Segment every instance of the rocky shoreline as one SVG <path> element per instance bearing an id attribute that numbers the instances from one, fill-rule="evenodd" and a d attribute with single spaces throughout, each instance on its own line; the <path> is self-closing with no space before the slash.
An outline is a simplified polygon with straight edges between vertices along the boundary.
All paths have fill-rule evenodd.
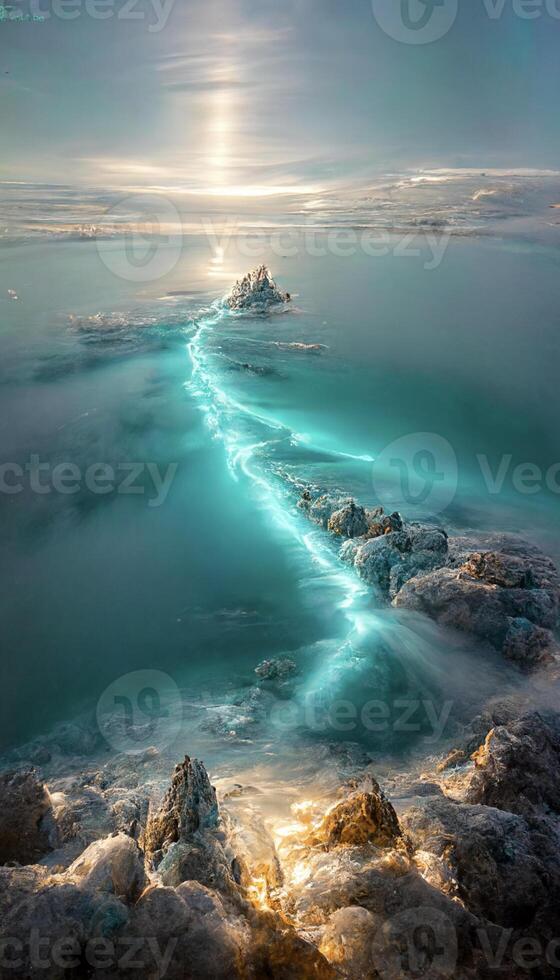
<path id="1" fill-rule="evenodd" d="M 0 777 L 0 839 L 3 976 L 18 978 L 114 977 L 223 978 L 332 978 L 392 980 L 403 977 L 519 979 L 530 971 L 542 978 L 554 977 L 560 967 L 559 904 L 560 894 L 560 712 L 530 709 L 522 696 L 486 704 L 449 752 L 428 758 L 423 771 L 406 773 L 390 791 L 381 789 L 371 763 L 356 768 L 337 790 L 291 805 L 291 821 L 274 827 L 267 818 L 266 789 L 234 782 L 217 793 L 202 762 L 187 757 L 176 767 L 166 793 L 158 795 L 141 774 L 158 752 L 116 757 L 79 777 L 54 780 L 52 796 L 37 771 L 25 765 Z M 388 604 L 417 610 L 486 641 L 525 672 L 533 671 L 552 692 L 558 688 L 554 631 L 558 615 L 559 579 L 552 563 L 536 548 L 512 536 L 451 537 L 441 528 L 404 522 L 400 515 L 362 508 L 354 500 L 304 491 L 299 506 L 340 542 L 340 555 Z M 295 669 L 293 662 L 267 661 L 257 668 L 258 677 L 285 680 Z"/>
<path id="2" fill-rule="evenodd" d="M 234 785 L 218 799 L 202 763 L 187 757 L 175 770 L 163 800 L 144 799 L 138 786 L 132 794 L 121 786 L 119 805 L 108 804 L 123 773 L 98 773 L 98 796 L 105 804 L 109 833 L 84 846 L 87 834 L 77 796 L 50 793 L 32 770 L 2 777 L 0 831 L 3 976 L 57 978 L 71 977 L 314 978 L 484 977 L 521 978 L 533 962 L 539 977 L 555 976 L 560 955 L 557 926 L 560 891 L 560 716 L 535 712 L 491 726 L 483 739 L 472 731 L 461 746 L 389 801 L 370 770 L 341 787 L 334 801 L 316 799 L 293 805 L 293 822 L 274 834 L 259 813 L 259 787 Z M 142 765 L 138 757 L 126 760 L 128 774 Z M 496 704 L 495 719 L 512 709 Z M 489 716 L 477 720 L 482 731 L 492 722 Z"/>
<path id="3" fill-rule="evenodd" d="M 524 670 L 557 662 L 558 649 L 554 633 L 560 615 L 560 577 L 553 563 L 540 549 L 513 534 L 488 534 L 451 537 L 443 527 L 404 521 L 400 514 L 385 515 L 383 508 L 365 509 L 352 498 L 304 490 L 298 505 L 309 518 L 342 541 L 339 553 L 340 560 L 354 567 L 356 572 L 381 598 L 396 607 L 423 613 L 442 625 L 466 632 L 489 644 Z"/>
<path id="4" fill-rule="evenodd" d="M 303 488 L 299 510 L 329 534 L 339 556 L 375 594 L 378 603 L 422 615 L 500 655 L 549 696 L 531 703 L 524 691 L 480 704 L 477 715 L 455 732 L 453 744 L 425 753 L 419 765 L 381 775 L 366 755 L 341 742 L 325 748 L 325 766 L 311 797 L 283 801 L 283 816 L 275 815 L 270 782 L 223 780 L 215 788 L 203 763 L 188 756 L 174 768 L 155 746 L 141 752 L 100 754 L 101 734 L 94 726 L 61 725 L 51 739 L 40 739 L 14 752 L 0 774 L 0 976 L 17 980 L 82 978 L 146 980 L 396 980 L 421 977 L 430 980 L 524 980 L 529 974 L 547 980 L 560 971 L 560 713 L 553 708 L 559 686 L 557 628 L 560 609 L 560 577 L 552 562 L 536 547 L 512 534 L 451 535 L 440 525 L 418 524 L 321 489 Z M 225 302 L 231 310 L 258 312 L 288 302 L 263 266 L 237 284 Z M 247 695 L 258 703 L 267 685 L 289 686 L 298 666 L 289 658 L 264 660 L 255 670 L 260 685 Z"/>
<path id="5" fill-rule="evenodd" d="M 3 976 L 18 978 L 114 977 L 223 978 L 332 978 L 396 980 L 401 977 L 488 978 L 554 977 L 560 967 L 559 906 L 560 892 L 560 713 L 529 709 L 522 696 L 487 704 L 448 752 L 428 758 L 422 771 L 405 775 L 391 793 L 382 790 L 371 765 L 366 763 L 333 792 L 291 804 L 291 820 L 280 825 L 267 819 L 266 789 L 232 782 L 217 793 L 202 762 L 187 757 L 177 766 L 163 796 L 141 773 L 159 753 L 154 749 L 141 755 L 121 756 L 47 787 L 36 768 L 23 767 L 0 776 L 0 839 Z M 557 689 L 555 630 L 559 606 L 559 578 L 553 565 L 538 549 L 512 536 L 450 537 L 442 527 L 406 523 L 399 515 L 363 508 L 353 500 L 305 490 L 299 504 L 305 513 L 340 542 L 340 557 L 389 604 L 425 613 L 443 625 L 471 633 L 553 690 Z M 260 677 L 285 678 L 296 665 L 269 661 L 258 667 Z"/>

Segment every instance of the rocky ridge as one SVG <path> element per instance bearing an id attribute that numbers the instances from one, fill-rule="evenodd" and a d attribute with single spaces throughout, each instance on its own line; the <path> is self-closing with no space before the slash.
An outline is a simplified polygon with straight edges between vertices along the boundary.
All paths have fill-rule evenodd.
<path id="1" fill-rule="evenodd" d="M 340 560 L 353 566 L 357 574 L 384 600 L 396 607 L 425 614 L 443 626 L 460 630 L 488 643 L 525 671 L 551 663 L 557 658 L 557 644 L 554 634 L 560 615 L 560 577 L 552 561 L 533 545 L 514 535 L 500 533 L 450 537 L 444 528 L 405 521 L 398 513 L 385 515 L 382 508 L 365 509 L 353 499 L 330 494 L 313 494 L 308 490 L 303 492 L 299 505 L 309 518 L 342 541 L 339 551 Z"/>

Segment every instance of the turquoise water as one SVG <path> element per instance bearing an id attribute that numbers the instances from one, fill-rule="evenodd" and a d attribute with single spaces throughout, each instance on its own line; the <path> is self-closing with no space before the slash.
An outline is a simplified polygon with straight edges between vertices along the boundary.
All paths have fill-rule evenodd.
<path id="1" fill-rule="evenodd" d="M 414 433 L 435 433 L 447 440 L 458 459 L 457 494 L 437 519 L 453 529 L 480 527 L 520 530 L 559 557 L 558 494 L 545 486 L 544 475 L 560 458 L 557 430 L 560 285 L 557 252 L 496 240 L 452 239 L 439 269 L 426 271 L 424 257 L 280 257 L 264 253 L 251 260 L 238 254 L 234 240 L 218 263 L 205 240 L 192 238 L 172 273 L 155 283 L 137 285 L 115 277 L 100 261 L 95 242 L 53 242 L 3 247 L 0 269 L 0 306 L 3 351 L 0 394 L 1 461 L 25 465 L 34 454 L 47 464 L 75 463 L 81 474 L 94 464 L 148 463 L 175 474 L 162 506 L 152 506 L 156 492 L 144 468 L 139 494 L 36 493 L 25 482 L 21 494 L 0 494 L 3 648 L 8 680 L 2 687 L 2 735 L 5 745 L 22 740 L 96 702 L 103 690 L 120 676 L 139 669 L 166 671 L 192 697 L 211 696 L 229 684 L 232 692 L 250 690 L 258 661 L 285 653 L 299 664 L 298 696 L 346 697 L 359 704 L 374 696 L 390 701 L 410 695 L 466 704 L 501 685 L 509 672 L 493 657 L 428 625 L 381 608 L 338 561 L 329 541 L 296 509 L 297 488 L 308 483 L 345 490 L 372 504 L 378 496 L 371 463 L 392 440 Z M 262 259 L 295 298 L 290 312 L 263 318 L 228 316 L 214 304 L 237 276 Z M 515 465 L 530 462 L 544 476 L 536 490 L 521 493 L 510 478 Z M 477 457 L 483 455 L 494 473 L 504 455 L 511 459 L 500 493 L 490 493 Z M 464 678 L 476 676 L 475 691 Z"/>

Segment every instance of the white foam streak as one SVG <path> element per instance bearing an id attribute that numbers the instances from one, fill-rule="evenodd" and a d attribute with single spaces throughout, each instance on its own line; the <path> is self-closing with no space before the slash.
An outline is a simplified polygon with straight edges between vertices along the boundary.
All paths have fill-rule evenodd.
<path id="1" fill-rule="evenodd" d="M 258 461 L 264 449 L 284 440 L 292 442 L 304 441 L 278 420 L 264 416 L 234 398 L 222 388 L 205 355 L 205 338 L 214 327 L 228 316 L 228 312 L 216 305 L 212 313 L 195 323 L 196 332 L 187 346 L 192 365 L 192 375 L 188 386 L 193 395 L 200 400 L 210 431 L 224 443 L 229 471 L 236 482 L 241 474 L 249 481 L 258 498 L 260 506 L 268 512 L 274 524 L 288 534 L 306 550 L 325 585 L 335 590 L 338 600 L 334 604 L 343 614 L 348 624 L 348 630 L 329 663 L 322 665 L 322 681 L 328 682 L 328 676 L 352 645 L 352 637 L 360 637 L 377 627 L 377 618 L 359 608 L 369 593 L 352 572 L 344 571 L 330 546 L 329 540 L 321 530 L 310 530 L 308 522 L 287 506 L 284 496 Z M 271 430 L 271 438 L 252 442 L 237 428 L 232 428 L 232 420 L 237 417 L 250 422 L 255 422 Z M 320 451 L 356 459 L 365 458 L 326 449 Z"/>

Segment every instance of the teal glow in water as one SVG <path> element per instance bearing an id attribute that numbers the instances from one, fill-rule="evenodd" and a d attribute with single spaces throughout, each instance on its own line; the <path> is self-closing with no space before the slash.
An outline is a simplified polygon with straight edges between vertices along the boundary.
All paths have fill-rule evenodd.
<path id="1" fill-rule="evenodd" d="M 235 254 L 219 282 L 207 280 L 207 247 L 195 242 L 170 280 L 142 292 L 112 277 L 97 259 L 94 242 L 27 247 L 22 280 L 22 249 L 5 250 L 0 293 L 16 287 L 21 302 L 2 301 L 4 359 L 0 395 L 3 459 L 24 464 L 32 452 L 51 462 L 131 462 L 179 463 L 178 473 L 163 507 L 150 509 L 145 496 L 0 496 L 4 586 L 0 600 L 9 686 L 2 691 L 3 741 L 17 741 L 92 702 L 118 674 L 147 667 L 167 670 L 188 691 L 231 678 L 232 687 L 249 686 L 258 660 L 283 653 L 295 656 L 302 668 L 301 698 L 316 692 L 362 700 L 377 696 L 393 699 L 408 691 L 468 697 L 464 649 L 454 649 L 436 631 L 379 608 L 352 573 L 339 564 L 329 538 L 307 522 L 295 506 L 298 486 L 307 482 L 343 490 L 373 504 L 371 461 L 388 442 L 410 432 L 438 431 L 452 443 L 460 463 L 459 493 L 444 519 L 456 527 L 482 525 L 528 532 L 554 554 L 560 552 L 555 494 L 518 495 L 507 481 L 501 494 L 489 495 L 475 460 L 486 452 L 494 468 L 501 453 L 546 469 L 560 459 L 556 432 L 559 283 L 555 258 L 473 242 L 454 241 L 440 269 L 426 274 L 422 263 L 390 256 L 285 260 L 263 256 L 296 296 L 294 313 L 262 319 L 226 316 L 210 304 L 240 269 Z M 90 315 L 120 310 L 125 326 L 69 327 L 64 314 Z M 319 354 L 282 346 L 299 343 L 323 345 Z M 180 287 L 190 290 L 188 298 L 164 296 Z M 480 682 L 480 659 L 473 649 L 473 672 Z"/>

